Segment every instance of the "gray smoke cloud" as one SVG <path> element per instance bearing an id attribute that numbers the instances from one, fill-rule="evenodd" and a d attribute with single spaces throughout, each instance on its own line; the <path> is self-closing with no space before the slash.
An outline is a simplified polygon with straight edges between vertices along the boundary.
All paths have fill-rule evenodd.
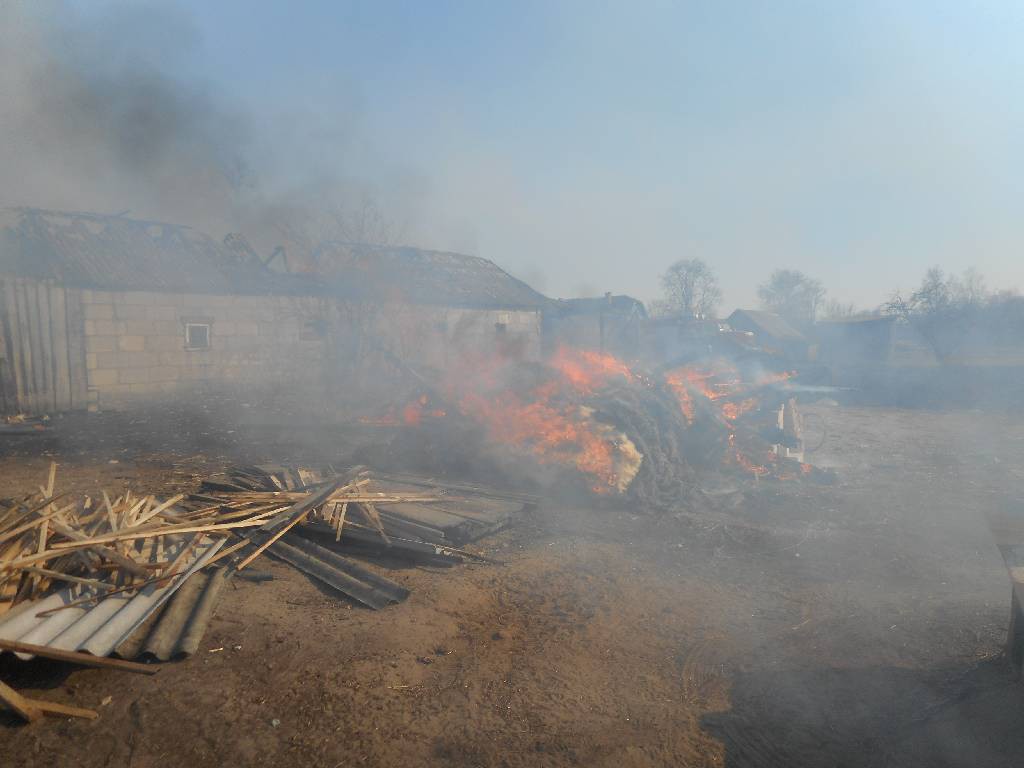
<path id="1" fill-rule="evenodd" d="M 274 115 L 270 107 L 257 113 L 202 76 L 204 39 L 188 14 L 176 7 L 124 2 L 82 9 L 59 0 L 5 4 L 0 10 L 0 147 L 0 206 L 25 206 L 113 213 L 186 224 L 218 236 L 240 230 L 264 251 L 320 216 L 309 213 L 318 206 L 331 211 L 360 211 L 381 196 L 371 184 L 344 174 L 349 127 L 345 113 Z"/>
<path id="2" fill-rule="evenodd" d="M 180 219 L 201 225 L 231 219 L 256 189 L 256 176 L 247 156 L 251 145 L 251 121 L 245 111 L 205 83 L 172 75 L 202 43 L 188 18 L 172 8 L 125 4 L 94 12 L 80 12 L 59 1 L 5 5 L 0 30 L 0 81 L 4 95 L 0 116 L 0 162 L 5 170 L 0 187 L 0 204 L 96 210 L 114 212 L 130 208 L 135 215 Z"/>

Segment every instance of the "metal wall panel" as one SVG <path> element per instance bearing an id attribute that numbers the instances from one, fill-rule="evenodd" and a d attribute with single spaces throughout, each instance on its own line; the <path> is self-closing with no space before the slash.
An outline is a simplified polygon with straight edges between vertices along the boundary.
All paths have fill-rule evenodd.
<path id="1" fill-rule="evenodd" d="M 67 289 L 51 281 L 41 281 L 19 278 L 0 278 L 0 415 L 28 414 L 39 415 L 85 407 L 86 373 L 84 354 L 84 323 L 77 291 Z"/>

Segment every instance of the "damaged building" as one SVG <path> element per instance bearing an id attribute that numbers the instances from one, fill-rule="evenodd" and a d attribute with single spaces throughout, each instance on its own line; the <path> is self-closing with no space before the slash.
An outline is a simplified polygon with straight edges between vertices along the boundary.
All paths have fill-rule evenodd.
<path id="1" fill-rule="evenodd" d="M 384 365 L 441 366 L 454 354 L 499 353 L 531 358 L 540 355 L 541 314 L 546 299 L 484 258 L 406 248 L 383 249 L 332 244 L 324 247 L 332 268 L 329 274 L 291 274 L 268 268 L 230 237 L 223 244 L 198 231 L 178 225 L 91 214 L 19 209 L 0 213 L 0 413 L 47 413 L 87 408 L 118 408 L 144 398 L 172 396 L 211 386 L 234 391 L 286 391 L 295 397 L 338 397 L 361 371 Z"/>
<path id="2" fill-rule="evenodd" d="M 553 347 L 561 344 L 627 355 L 634 354 L 640 342 L 648 315 L 642 302 L 629 296 L 606 293 L 603 297 L 593 298 L 559 299 L 551 302 L 544 318 L 545 338 L 548 346 Z"/>

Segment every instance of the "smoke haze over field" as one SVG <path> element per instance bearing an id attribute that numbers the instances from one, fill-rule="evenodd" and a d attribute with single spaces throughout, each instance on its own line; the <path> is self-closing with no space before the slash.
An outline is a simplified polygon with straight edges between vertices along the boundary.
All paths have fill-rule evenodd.
<path id="1" fill-rule="evenodd" d="M 6 2 L 0 32 L 2 204 L 84 209 L 182 221 L 221 235 L 230 229 L 257 230 L 280 210 L 336 198 L 350 204 L 371 195 L 406 243 L 484 255 L 553 295 L 615 291 L 650 299 L 658 294 L 658 276 L 676 258 L 703 258 L 721 274 L 726 308 L 755 303 L 755 287 L 777 267 L 799 269 L 820 280 L 834 298 L 867 307 L 881 303 L 895 287 L 912 288 L 932 263 L 956 272 L 975 265 L 994 287 L 1024 287 L 1020 264 L 1021 135 L 1022 12 L 1019 5 L 994 3 L 969 8 L 954 3 L 758 4 L 589 4 L 327 3 L 279 4 L 172 2 Z"/>

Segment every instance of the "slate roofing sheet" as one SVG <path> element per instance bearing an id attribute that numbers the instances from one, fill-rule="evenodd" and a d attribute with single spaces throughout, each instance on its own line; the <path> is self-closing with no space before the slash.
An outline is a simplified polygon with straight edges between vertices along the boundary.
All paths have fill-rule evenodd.
<path id="1" fill-rule="evenodd" d="M 111 655 L 155 611 L 223 546 L 224 539 L 195 547 L 186 571 L 166 586 L 152 584 L 135 593 L 122 593 L 109 596 L 95 603 L 61 608 L 96 592 L 74 587 L 66 588 L 39 600 L 23 603 L 0 617 L 0 639 L 13 640 L 65 650 L 87 652 L 99 656 Z M 176 549 L 168 549 L 171 557 L 187 544 L 182 540 Z M 19 658 L 30 659 L 32 655 L 19 653 Z M 38 615 L 54 609 L 62 609 L 42 616 Z"/>

